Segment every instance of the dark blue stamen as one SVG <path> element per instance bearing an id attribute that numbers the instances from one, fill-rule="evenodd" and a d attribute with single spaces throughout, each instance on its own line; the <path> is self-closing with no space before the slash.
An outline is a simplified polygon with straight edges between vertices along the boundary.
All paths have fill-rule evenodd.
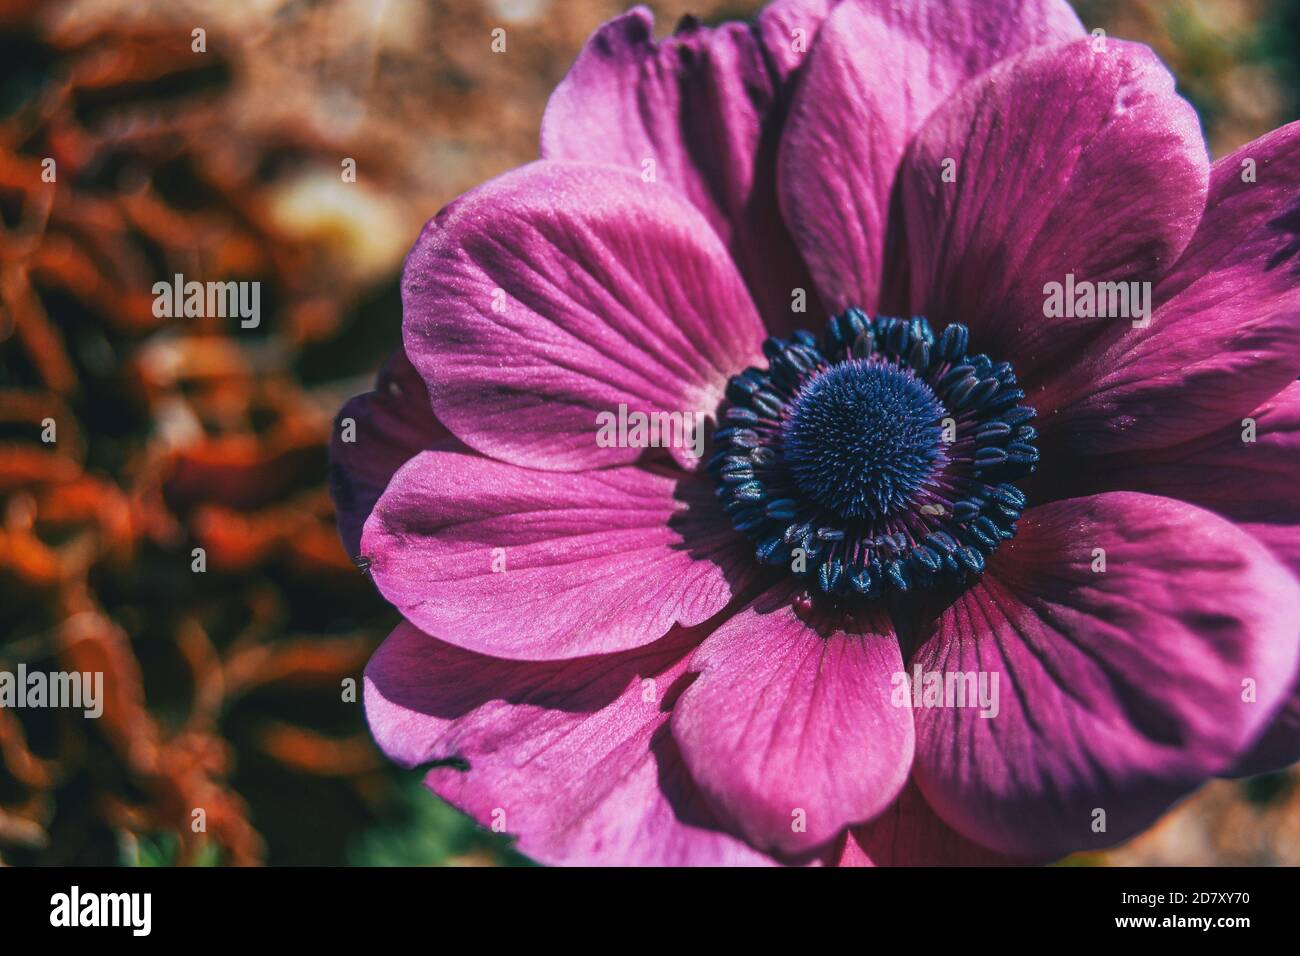
<path id="1" fill-rule="evenodd" d="M 944 411 L 931 389 L 909 369 L 871 359 L 851 359 L 812 377 L 794 397 L 784 421 L 783 445 L 785 461 L 804 495 L 844 518 L 883 518 L 905 508 L 944 460 L 939 426 Z"/>
<path id="2" fill-rule="evenodd" d="M 749 368 L 730 380 L 715 436 L 717 451 L 709 463 L 720 501 L 735 528 L 752 539 L 761 562 L 785 566 L 827 594 L 873 596 L 962 581 L 983 571 L 989 554 L 1013 535 L 1027 499 L 1012 483 L 1033 471 L 1038 460 L 1033 408 L 1026 407 L 1011 364 L 968 353 L 969 331 L 954 323 L 936 337 L 925 318 L 870 317 L 853 307 L 831 319 L 822 340 L 805 331 L 763 343 L 768 369 Z"/>

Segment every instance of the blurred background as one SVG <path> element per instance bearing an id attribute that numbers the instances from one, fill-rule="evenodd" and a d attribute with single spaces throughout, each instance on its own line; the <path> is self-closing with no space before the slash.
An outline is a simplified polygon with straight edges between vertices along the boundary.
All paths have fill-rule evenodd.
<path id="1" fill-rule="evenodd" d="M 461 191 L 534 157 L 544 102 L 593 28 L 630 5 L 612 0 L 0 0 L 0 670 L 104 671 L 107 703 L 99 721 L 72 710 L 0 709 L 0 864 L 379 864 L 500 865 L 526 862 L 383 760 L 367 736 L 361 707 L 341 694 L 397 619 L 339 545 L 326 486 L 328 429 L 345 398 L 369 389 L 375 370 L 400 338 L 400 262 L 423 222 Z M 1215 157 L 1299 115 L 1300 0 L 1079 0 L 1085 25 L 1153 45 L 1201 113 Z M 1125 847 L 1066 861 L 1081 864 L 1300 864 L 1300 775 L 1295 772 L 1207 786 Z M 173 275 L 261 281 L 261 325 L 250 330 L 228 320 L 154 318 L 152 283 Z M 714 20 L 752 15 L 758 2 L 651 2 L 664 33 L 686 12 Z M 508 54 L 487 55 L 492 28 L 507 28 Z M 43 158 L 56 159 L 57 182 L 41 182 Z M 342 159 L 356 159 L 357 182 L 341 181 Z M 205 548 L 207 572 L 191 572 L 193 548 Z M 57 421 L 57 443 L 41 441 L 43 419 Z M 206 52 L 191 51 L 193 28 L 206 30 Z M 206 809 L 206 830 L 192 830 L 193 807 Z"/>

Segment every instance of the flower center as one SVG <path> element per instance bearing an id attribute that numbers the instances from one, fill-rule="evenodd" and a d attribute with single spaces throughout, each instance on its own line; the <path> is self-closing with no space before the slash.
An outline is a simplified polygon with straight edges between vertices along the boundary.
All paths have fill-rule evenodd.
<path id="1" fill-rule="evenodd" d="M 1019 403 L 1025 397 L 1008 362 L 994 364 L 986 355 L 967 355 L 968 329 L 953 323 L 937 338 L 925 319 L 870 318 L 854 307 L 831 320 L 822 341 L 805 331 L 763 343 L 768 369 L 749 368 L 729 381 L 715 440 L 718 449 L 710 463 L 719 497 L 737 529 L 754 540 L 760 561 L 784 565 L 828 594 L 868 596 L 961 581 L 984 570 L 987 556 L 1013 535 L 1027 499 L 1012 483 L 1032 471 L 1038 459 L 1032 409 Z"/>
<path id="2" fill-rule="evenodd" d="M 793 399 L 783 435 L 784 455 L 799 489 L 817 503 L 847 519 L 884 518 L 907 507 L 943 461 L 941 422 L 944 412 L 932 389 L 909 369 L 873 359 L 851 359 L 811 378 Z"/>

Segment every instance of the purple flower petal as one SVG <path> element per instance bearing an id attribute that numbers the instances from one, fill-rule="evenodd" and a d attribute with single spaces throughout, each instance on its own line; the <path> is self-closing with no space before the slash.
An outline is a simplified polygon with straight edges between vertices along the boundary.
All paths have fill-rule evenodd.
<path id="1" fill-rule="evenodd" d="M 517 848 L 532 859 L 549 864 L 688 865 L 752 865 L 772 862 L 718 828 L 706 804 L 684 770 L 667 724 L 669 708 L 685 669 L 685 658 L 699 637 L 683 630 L 637 651 L 555 663 L 513 662 L 486 657 L 445 644 L 402 622 L 366 667 L 365 708 L 374 738 L 391 758 L 407 767 L 454 759 L 464 763 L 435 767 L 425 776 L 428 787 L 481 823 L 518 837 Z"/>
<path id="2" fill-rule="evenodd" d="M 782 333 L 793 323 L 791 290 L 811 283 L 786 230 L 776 202 L 774 165 L 779 131 L 784 112 L 783 92 L 770 70 L 761 36 L 741 22 L 727 23 L 713 30 L 687 19 L 670 39 L 656 43 L 652 13 L 642 6 L 604 25 L 591 37 L 565 79 L 551 96 L 542 125 L 542 154 L 544 158 L 619 165 L 670 186 L 692 201 L 730 250 L 764 316 Z"/>
<path id="3" fill-rule="evenodd" d="M 778 180 L 782 209 L 827 307 L 834 313 L 851 304 L 875 311 L 880 304 L 891 191 L 907 143 L 931 111 L 965 83 L 1006 57 L 1037 45 L 1073 39 L 1084 34 L 1076 16 L 1064 0 L 907 0 L 896 2 L 875 1 L 839 4 L 818 33 L 786 124 L 778 162 Z M 939 249 L 925 249 L 924 260 L 939 257 Z M 963 157 L 959 143 L 946 155 Z"/>
<path id="4" fill-rule="evenodd" d="M 1300 677 L 1293 684 L 1291 692 L 1284 705 L 1274 716 L 1263 734 L 1250 750 L 1231 770 L 1230 776 L 1250 776 L 1280 770 L 1300 761 Z"/>
<path id="5" fill-rule="evenodd" d="M 1300 585 L 1256 540 L 1218 516 L 1176 500 L 1131 493 L 1111 493 L 1038 506 L 1025 514 L 1018 537 L 1000 551 L 982 580 L 944 611 L 909 663 L 925 672 L 983 672 L 1000 680 L 996 717 L 969 707 L 923 707 L 915 711 L 917 733 L 916 780 L 929 803 L 954 829 L 1006 853 L 1055 855 L 1114 844 L 1147 825 L 1172 802 L 1208 777 L 1227 770 L 1261 730 L 1288 690 L 1271 676 L 1295 673 L 1300 625 Z M 1247 701 L 1243 681 L 1256 681 L 1258 699 Z M 1105 571 L 1098 570 L 1096 549 L 1104 549 Z"/>
<path id="6" fill-rule="evenodd" d="M 1172 447 L 1118 454 L 1090 461 L 1082 471 L 1093 490 L 1127 489 L 1184 500 L 1226 516 L 1266 544 L 1278 558 L 1300 578 L 1300 406 L 1300 383 L 1294 383 L 1247 415 L 1253 422 L 1253 441 L 1244 441 L 1249 428 L 1240 419 L 1207 435 Z"/>
<path id="7" fill-rule="evenodd" d="M 824 21 L 841 0 L 775 0 L 759 10 L 755 25 L 781 84 L 787 83 L 802 66 Z"/>
<path id="8" fill-rule="evenodd" d="M 715 505 L 710 482 L 693 476 L 671 477 L 630 466 L 578 474 L 534 471 L 469 454 L 430 452 L 419 455 L 395 474 L 365 526 L 361 546 L 378 589 L 418 628 L 463 648 L 510 659 L 553 660 L 624 650 L 656 641 L 676 623 L 695 626 L 720 612 L 753 571 L 752 555 Z"/>
<path id="9" fill-rule="evenodd" d="M 437 444 L 452 448 L 459 445 L 434 417 L 423 381 L 400 348 L 385 363 L 377 378 L 375 390 L 349 399 L 336 418 L 330 445 L 330 484 L 340 535 L 350 557 L 359 555 L 362 526 L 394 473 L 414 455 Z M 343 427 L 350 419 L 351 429 Z"/>
<path id="10" fill-rule="evenodd" d="M 929 806 L 914 783 L 909 782 L 897 799 L 879 816 L 870 822 L 847 831 L 837 862 L 838 866 L 1010 866 L 1046 861 L 1011 857 L 995 852 L 969 840 L 949 827 Z"/>
<path id="11" fill-rule="evenodd" d="M 1120 330 L 1091 346 L 1037 407 L 1058 407 L 1057 421 L 1043 424 L 1075 451 L 1092 453 L 1161 447 L 1188 440 L 1240 419 L 1295 378 L 1300 368 L 1300 193 L 1300 122 L 1268 134 L 1214 164 L 1206 213 L 1190 245 L 1155 291 L 1156 308 L 1149 328 Z"/>
<path id="12" fill-rule="evenodd" d="M 1022 382 L 1029 384 L 1101 330 L 1120 326 L 1137 334 L 1128 318 L 1048 317 L 1048 285 L 1076 282 L 1149 282 L 1159 278 L 1191 239 L 1204 209 L 1209 162 L 1194 109 L 1175 92 L 1173 77 L 1148 48 L 1107 39 L 1104 51 L 1087 41 L 1030 51 L 989 71 L 933 113 L 913 140 L 900 175 L 911 280 L 910 307 L 940 328 L 951 322 L 966 322 L 978 350 L 1013 362 Z M 944 162 L 954 161 L 952 182 L 943 177 Z"/>
<path id="13" fill-rule="evenodd" d="M 675 705 L 672 728 L 692 775 L 726 820 L 732 820 L 754 846 L 790 854 L 806 853 L 834 838 L 845 826 L 871 818 L 887 806 L 905 783 L 914 746 L 910 709 L 891 705 L 891 677 L 903 668 L 897 642 L 886 617 L 877 609 L 870 620 L 822 634 L 813 628 L 827 624 L 825 620 L 804 621 L 792 606 L 793 588 L 779 585 L 721 626 L 700 647 L 689 666 L 700 674 Z"/>
<path id="14" fill-rule="evenodd" d="M 504 175 L 458 199 L 428 224 L 407 260 L 403 279 L 405 353 L 425 378 L 436 415 L 464 444 L 498 459 L 537 468 L 569 470 L 632 462 L 643 453 L 637 447 L 601 447 L 597 442 L 598 414 L 615 412 L 621 404 L 642 413 L 714 414 L 728 377 L 757 358 L 764 328 L 727 252 L 700 214 L 671 190 L 611 167 L 539 162 Z M 673 447 L 673 455 L 687 468 L 698 466 L 687 448 Z"/>
<path id="15" fill-rule="evenodd" d="M 1129 489 L 1181 499 L 1222 514 L 1263 542 L 1293 573 L 1300 577 L 1300 496 L 1296 490 L 1300 477 L 1300 383 L 1294 383 L 1248 415 L 1254 422 L 1254 442 L 1242 441 L 1246 429 L 1239 421 L 1200 438 L 1166 449 L 1112 455 L 1092 461 L 1084 472 L 1104 487 Z M 1292 691 L 1288 704 L 1280 711 L 1251 753 L 1233 770 L 1238 775 L 1248 775 L 1278 769 L 1300 761 L 1300 683 Z M 1268 674 L 1262 680 L 1285 680 L 1283 675 Z"/>

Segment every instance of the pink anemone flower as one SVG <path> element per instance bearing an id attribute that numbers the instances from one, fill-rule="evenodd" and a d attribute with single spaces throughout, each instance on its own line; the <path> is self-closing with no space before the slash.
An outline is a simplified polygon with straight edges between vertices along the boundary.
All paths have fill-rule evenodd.
<path id="1" fill-rule="evenodd" d="M 372 392 L 348 403 L 335 432 L 332 482 L 344 541 L 403 619 L 366 669 L 365 707 L 375 740 L 400 765 L 426 768 L 429 788 L 540 862 L 573 864 L 992 863 L 1044 861 L 1126 839 L 1209 778 L 1258 772 L 1299 760 L 1300 568 L 1300 123 L 1280 129 L 1211 164 L 1194 112 L 1148 48 L 1089 34 L 1060 0 L 778 0 L 749 24 L 683 25 L 661 42 L 642 8 L 599 28 L 547 105 L 539 160 L 475 188 L 429 221 L 405 263 L 403 343 Z M 710 422 L 702 455 L 694 425 Z"/>

